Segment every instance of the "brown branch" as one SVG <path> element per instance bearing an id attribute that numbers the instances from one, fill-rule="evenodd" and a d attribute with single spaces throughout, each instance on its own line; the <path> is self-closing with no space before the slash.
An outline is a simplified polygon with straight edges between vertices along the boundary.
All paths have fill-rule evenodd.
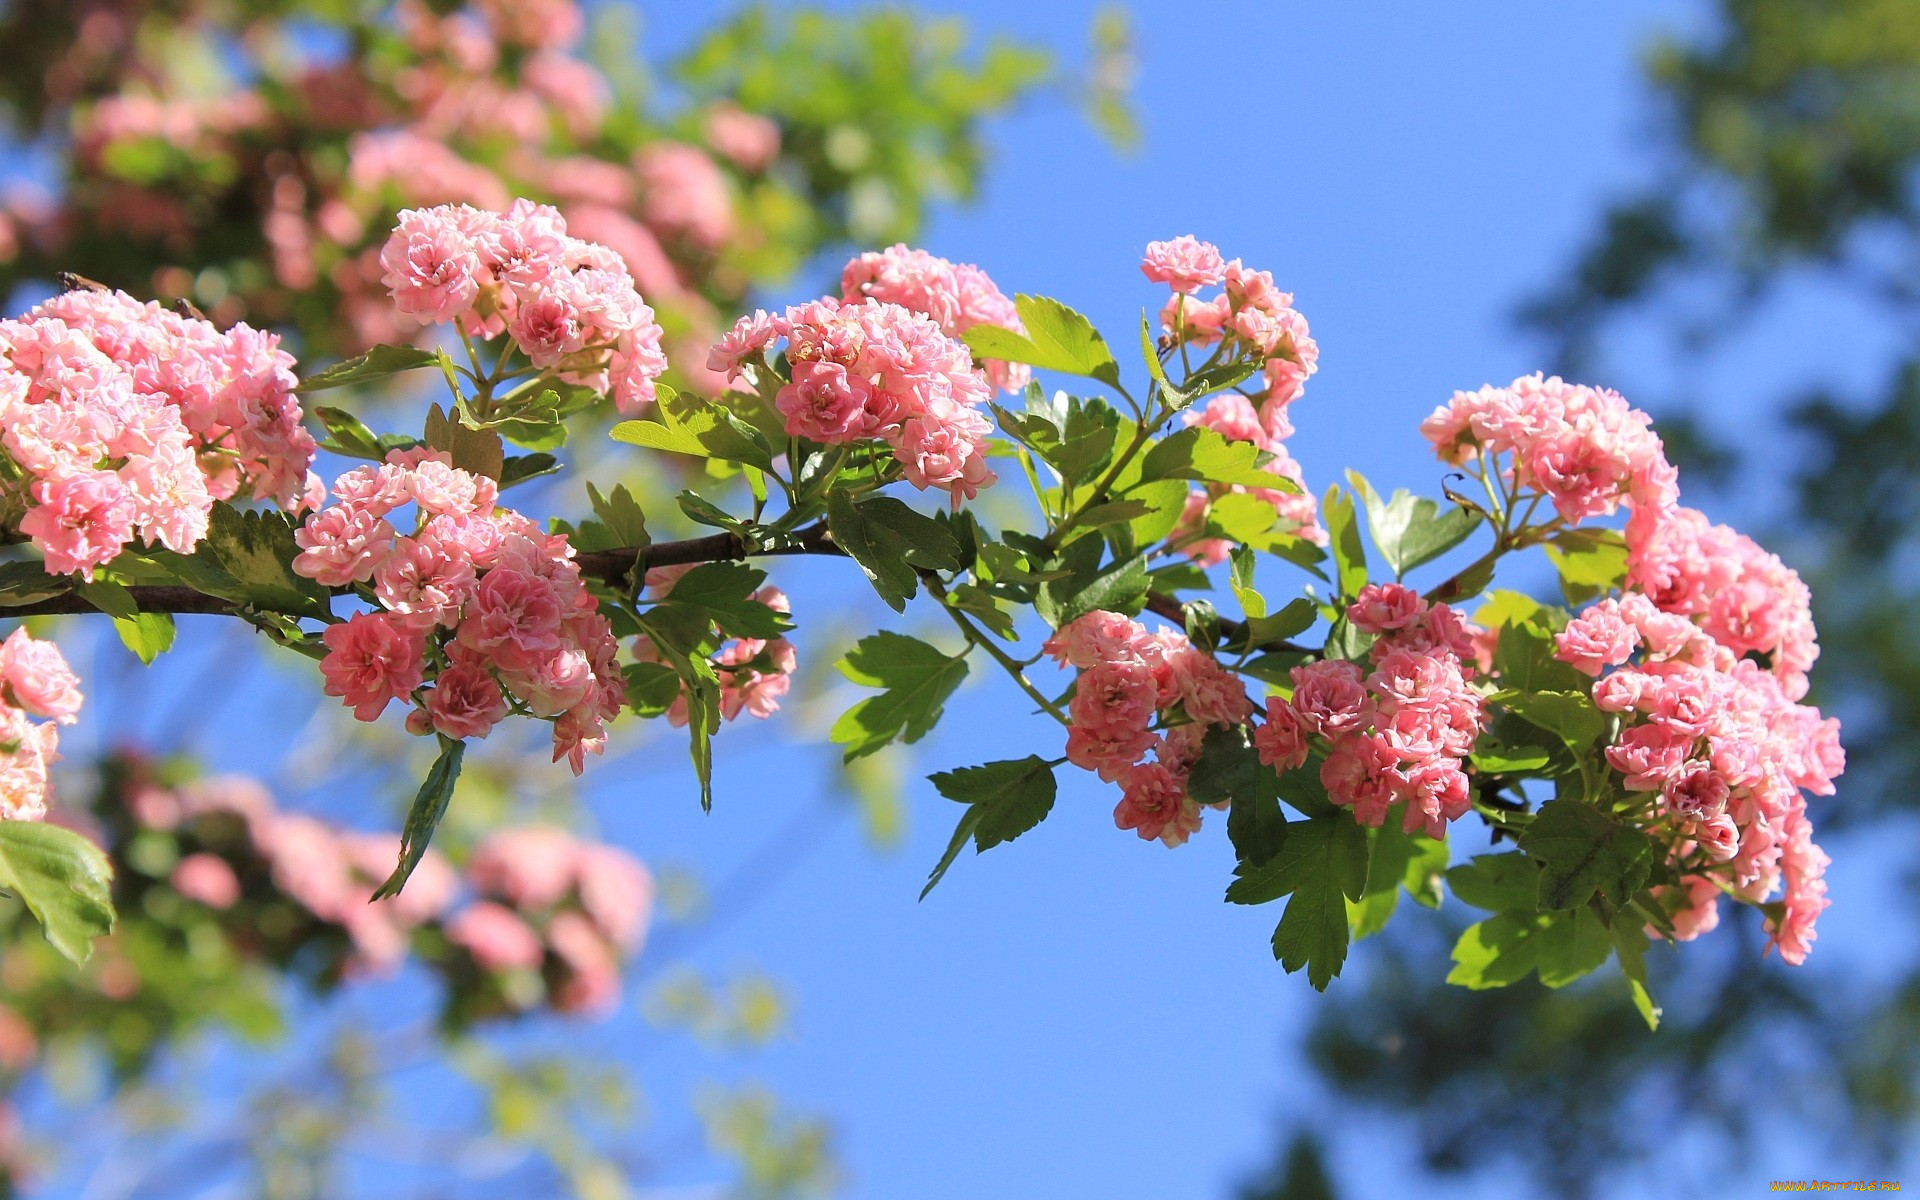
<path id="1" fill-rule="evenodd" d="M 579 553 L 575 559 L 586 577 L 609 583 L 622 583 L 638 561 L 642 568 L 739 560 L 751 557 L 801 554 L 846 555 L 831 539 L 824 521 L 797 530 L 793 544 L 753 551 L 734 532 L 723 532 L 696 538 L 657 543 L 637 550 L 632 548 Z M 234 615 L 241 606 L 182 585 L 143 585 L 128 588 L 141 612 Z M 0 603 L 0 619 L 95 613 L 99 609 L 75 592 L 10 606 Z M 334 595 L 351 594 L 347 589 L 336 589 Z"/>

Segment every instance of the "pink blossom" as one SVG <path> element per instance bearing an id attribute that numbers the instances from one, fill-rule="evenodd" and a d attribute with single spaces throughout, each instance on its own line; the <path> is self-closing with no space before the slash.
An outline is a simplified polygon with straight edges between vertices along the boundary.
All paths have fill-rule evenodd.
<path id="1" fill-rule="evenodd" d="M 1312 732 L 1331 737 L 1363 729 L 1372 718 L 1374 707 L 1364 685 L 1361 667 L 1334 659 L 1292 667 L 1289 673 L 1295 688 L 1290 704 L 1303 725 Z"/>
<path id="2" fill-rule="evenodd" d="M 91 581 L 94 568 L 111 561 L 134 535 L 136 505 L 134 496 L 115 475 L 105 472 L 84 472 L 34 484 L 31 490 L 35 503 L 19 521 L 19 528 L 44 552 L 46 569 L 53 574 L 77 573 Z"/>
<path id="3" fill-rule="evenodd" d="M 488 901 L 477 901 L 454 914 L 445 925 L 446 935 L 451 942 L 466 949 L 480 967 L 489 971 L 534 970 L 544 961 L 545 947 L 538 934 L 514 911 L 502 905 Z"/>
<path id="4" fill-rule="evenodd" d="M 565 897 L 575 884 L 579 842 L 566 832 L 542 825 L 503 829 L 489 836 L 478 846 L 467 864 L 467 873 L 478 888 L 503 899 L 524 912 L 549 908 Z"/>
<path id="5" fill-rule="evenodd" d="M 396 533 L 391 525 L 372 511 L 344 503 L 313 514 L 293 535 L 302 552 L 291 561 L 292 571 L 327 587 L 341 587 L 370 579 L 392 549 Z"/>
<path id="6" fill-rule="evenodd" d="M 1370 583 L 1362 587 L 1346 611 L 1349 621 L 1363 631 L 1378 634 L 1404 629 L 1416 623 L 1427 611 L 1427 602 L 1416 590 L 1397 583 L 1376 584 Z"/>
<path id="7" fill-rule="evenodd" d="M 1309 746 L 1307 728 L 1293 709 L 1284 699 L 1270 695 L 1267 699 L 1265 721 L 1255 726 L 1251 737 L 1261 763 L 1281 771 L 1296 768 L 1304 764 L 1308 756 Z"/>
<path id="8" fill-rule="evenodd" d="M 472 238 L 448 209 L 404 209 L 379 258 L 385 271 L 382 281 L 391 292 L 398 310 L 425 324 L 447 323 L 469 311 L 479 291 L 483 267 Z"/>
<path id="9" fill-rule="evenodd" d="M 424 638 L 420 630 L 402 618 L 379 613 L 356 613 L 346 621 L 329 626 L 321 638 L 329 650 L 321 663 L 325 694 L 341 698 L 362 722 L 376 719 L 390 700 L 406 696 L 422 683 L 424 676 Z"/>
<path id="10" fill-rule="evenodd" d="M 826 444 L 843 444 L 868 436 L 867 406 L 873 395 L 872 386 L 865 380 L 850 376 L 843 365 L 827 362 L 802 362 L 794 365 L 792 382 L 780 389 L 775 399 L 775 406 L 784 418 L 790 433 Z"/>
<path id="11" fill-rule="evenodd" d="M 452 739 L 483 738 L 508 714 L 508 704 L 500 686 L 484 668 L 475 664 L 457 664 L 440 672 L 423 702 L 433 729 Z"/>
<path id="12" fill-rule="evenodd" d="M 1159 840 L 1171 848 L 1184 844 L 1201 825 L 1199 806 L 1186 794 L 1184 783 L 1163 765 L 1154 763 L 1124 768 L 1120 777 L 1124 795 L 1113 812 L 1117 828 L 1134 830 L 1142 840 Z"/>
<path id="13" fill-rule="evenodd" d="M 186 856 L 175 867 L 170 877 L 170 886 L 182 896 L 215 909 L 227 909 L 239 900 L 241 892 L 239 881 L 232 868 L 226 861 L 214 855 L 202 852 Z"/>
<path id="14" fill-rule="evenodd" d="M 32 637 L 24 628 L 16 628 L 0 645 L 0 690 L 0 699 L 36 716 L 53 719 L 61 724 L 73 724 L 83 703 L 77 677 L 69 667 L 56 643 Z"/>
<path id="15" fill-rule="evenodd" d="M 732 103 L 723 102 L 710 109 L 704 120 L 703 129 L 708 142 L 715 152 L 745 171 L 756 172 L 766 169 L 778 157 L 781 139 L 778 125 L 765 117 L 744 111 Z"/>
<path id="16" fill-rule="evenodd" d="M 1220 283 L 1226 276 L 1226 265 L 1218 249 L 1210 243 L 1200 241 L 1191 235 L 1183 235 L 1172 240 L 1149 242 L 1140 268 L 1150 282 L 1164 284 L 1181 293 L 1193 293 L 1204 287 Z"/>
<path id="17" fill-rule="evenodd" d="M 555 1007 L 563 1012 L 607 1013 L 617 1004 L 619 993 L 618 964 L 612 949 L 600 931 L 582 913 L 567 911 L 554 916 L 547 929 L 547 939 L 557 958 L 565 965 L 566 973 L 554 998 Z"/>

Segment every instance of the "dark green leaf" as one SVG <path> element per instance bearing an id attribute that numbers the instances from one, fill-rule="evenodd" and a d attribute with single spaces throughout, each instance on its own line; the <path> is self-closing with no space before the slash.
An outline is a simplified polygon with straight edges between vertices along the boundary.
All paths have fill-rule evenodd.
<path id="1" fill-rule="evenodd" d="M 793 627 L 790 618 L 753 597 L 766 578 L 766 571 L 736 562 L 712 562 L 696 566 L 677 578 L 663 601 L 663 607 L 684 609 L 696 614 L 701 625 L 710 620 L 725 633 L 735 637 L 763 639 L 775 637 Z"/>
<path id="2" fill-rule="evenodd" d="M 534 478 L 552 474 L 560 470 L 561 463 L 552 455 L 547 453 L 533 453 L 504 458 L 498 487 L 503 490 Z"/>
<path id="3" fill-rule="evenodd" d="M 1057 787 L 1051 764 L 1032 754 L 1024 759 L 1001 761 L 934 774 L 930 778 L 941 795 L 968 805 L 960 825 L 974 840 L 977 853 L 1016 838 L 1044 820 L 1054 804 Z M 957 830 L 955 839 L 934 870 L 921 894 L 922 899 L 938 883 L 966 840 Z"/>
<path id="4" fill-rule="evenodd" d="M 965 656 L 948 656 L 927 643 L 904 635 L 883 631 L 862 639 L 837 665 L 842 675 L 857 684 L 884 689 L 881 694 L 861 700 L 836 721 L 830 733 L 831 741 L 846 746 L 844 754 L 848 761 L 870 753 L 897 739 L 910 743 L 918 740 L 936 724 L 946 701 L 968 672 Z"/>
<path id="5" fill-rule="evenodd" d="M 1564 913 L 1557 913 L 1537 938 L 1537 969 L 1541 980 L 1549 989 L 1562 987 L 1590 973 L 1606 962 L 1613 948 L 1612 939 L 1608 929 L 1590 908 L 1583 906 Z"/>
<path id="6" fill-rule="evenodd" d="M 870 520 L 868 511 L 844 491 L 833 489 L 828 492 L 826 500 L 829 529 L 835 543 L 848 553 L 873 585 L 882 600 L 897 612 L 904 611 L 906 604 L 918 591 L 918 574 L 900 548 L 903 540 L 891 530 Z"/>
<path id="7" fill-rule="evenodd" d="M 440 750 L 418 791 L 404 823 L 398 862 L 394 871 L 372 895 L 374 900 L 398 895 L 423 856 L 437 827 L 445 815 L 461 769 L 465 746 L 464 741 L 437 735 Z"/>
<path id="8" fill-rule="evenodd" d="M 375 346 L 360 356 L 337 363 L 301 381 L 295 391 L 306 393 L 363 383 L 406 371 L 436 364 L 440 360 L 435 352 L 411 346 L 383 344 Z"/>
<path id="9" fill-rule="evenodd" d="M 283 514 L 239 510 L 221 501 L 213 506 L 208 535 L 193 558 L 208 558 L 233 584 L 232 592 L 210 592 L 209 585 L 220 586 L 210 578 L 194 582 L 192 586 L 229 600 L 296 615 L 320 617 L 329 614 L 328 589 L 291 571 L 291 561 L 299 552 L 292 521 Z"/>
<path id="10" fill-rule="evenodd" d="M 1571 799 L 1557 799 L 1544 804 L 1518 842 L 1521 849 L 1542 864 L 1538 890 L 1538 906 L 1544 910 L 1562 910 L 1584 905 L 1596 891 L 1602 892 L 1617 906 L 1623 904 L 1647 882 L 1654 850 L 1647 835 L 1591 805 Z"/>
<path id="11" fill-rule="evenodd" d="M 1052 581 L 1043 586 L 1042 593 L 1047 599 L 1041 615 L 1058 628 L 1089 612 L 1107 610 L 1130 616 L 1139 613 L 1144 604 L 1150 586 L 1144 556 L 1137 555 L 1113 564 L 1084 583 L 1072 579 Z"/>

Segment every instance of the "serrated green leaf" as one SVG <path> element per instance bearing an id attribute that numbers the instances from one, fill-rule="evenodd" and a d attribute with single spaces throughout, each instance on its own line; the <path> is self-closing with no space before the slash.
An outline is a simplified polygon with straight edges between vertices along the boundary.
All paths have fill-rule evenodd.
<path id="1" fill-rule="evenodd" d="M 1246 617 L 1250 619 L 1264 618 L 1267 613 L 1266 601 L 1254 586 L 1255 551 L 1249 546 L 1237 545 L 1230 553 L 1230 586 Z"/>
<path id="2" fill-rule="evenodd" d="M 1482 521 L 1479 512 L 1452 504 L 1443 512 L 1438 501 L 1423 497 L 1416 498 L 1403 488 L 1395 491 L 1390 500 L 1383 501 L 1368 481 L 1357 471 L 1349 470 L 1346 476 L 1365 504 L 1374 544 L 1398 578 L 1445 553 L 1466 539 Z"/>
<path id="3" fill-rule="evenodd" d="M 776 637 L 794 627 L 789 617 L 753 597 L 766 578 L 765 570 L 736 562 L 711 562 L 696 566 L 677 578 L 663 600 L 662 607 L 691 610 L 702 624 L 709 620 L 732 637 L 763 639 Z"/>
<path id="4" fill-rule="evenodd" d="M 561 463 L 550 453 L 533 453 L 532 454 L 511 456 L 504 459 L 498 484 L 501 491 L 532 479 L 555 473 L 561 469 Z"/>
<path id="5" fill-rule="evenodd" d="M 1653 1002 L 1647 986 L 1644 958 L 1647 940 L 1641 929 L 1631 921 L 1615 920 L 1610 931 L 1614 945 L 1615 955 L 1635 1006 L 1651 1030 L 1657 1030 L 1662 1012 Z"/>
<path id="6" fill-rule="evenodd" d="M 879 695 L 865 698 L 846 711 L 831 728 L 831 740 L 846 747 L 843 757 L 849 761 L 873 752 L 897 739 L 910 743 L 918 740 L 936 724 L 948 699 L 968 672 L 965 656 L 950 656 L 918 639 L 884 630 L 860 640 L 837 665 L 842 675 L 858 685 L 885 689 Z"/>
<path id="7" fill-rule="evenodd" d="M 83 963 L 90 957 L 93 940 L 111 933 L 116 917 L 111 896 L 113 869 L 106 855 L 87 838 L 68 829 L 43 822 L 0 821 L 0 889 L 19 898 L 40 924 L 49 943 L 72 962 Z"/>
<path id="8" fill-rule="evenodd" d="M 146 665 L 150 665 L 158 656 L 171 648 L 175 638 L 176 628 L 172 615 L 164 612 L 141 612 L 132 617 L 114 617 L 112 624 L 122 643 Z"/>
<path id="9" fill-rule="evenodd" d="M 71 584 L 64 578 L 47 574 L 42 563 L 38 561 L 14 561 L 0 564 L 0 607 L 17 606 L 65 594 L 71 590 Z"/>
<path id="10" fill-rule="evenodd" d="M 1257 466 L 1260 451 L 1252 443 L 1229 440 L 1210 428 L 1196 425 L 1179 430 L 1156 443 L 1141 459 L 1140 482 L 1166 479 L 1182 479 L 1269 489 L 1297 493 L 1301 488 L 1294 480 Z"/>
<path id="11" fill-rule="evenodd" d="M 976 358 L 999 359 L 1094 378 L 1113 385 L 1119 382 L 1118 368 L 1102 336 L 1082 314 L 1052 298 L 1020 294 L 1014 301 L 1025 335 L 993 325 L 978 325 L 966 331 L 963 339 Z"/>
<path id="12" fill-rule="evenodd" d="M 923 900 L 944 875 L 970 835 L 979 853 L 1020 836 L 1045 819 L 1054 803 L 1058 786 L 1050 763 L 1031 754 L 1023 759 L 1001 761 L 934 774 L 930 778 L 941 795 L 968 805 L 953 840 L 932 873 L 920 896 Z"/>
<path id="13" fill-rule="evenodd" d="M 290 564 L 300 550 L 294 540 L 292 520 L 282 514 L 239 510 L 221 501 L 212 507 L 208 535 L 193 558 L 206 558 L 232 582 L 232 592 L 210 590 L 213 586 L 224 586 L 210 576 L 193 582 L 194 587 L 225 599 L 300 616 L 325 617 L 329 612 L 328 589 L 292 571 Z"/>
<path id="14" fill-rule="evenodd" d="M 642 509 L 624 484 L 616 485 L 609 494 L 603 494 L 589 481 L 586 486 L 591 506 L 597 516 L 619 542 L 620 547 L 642 548 L 649 545 L 651 541 Z"/>
<path id="15" fill-rule="evenodd" d="M 1653 857 L 1653 845 L 1647 835 L 1610 814 L 1577 800 L 1557 799 L 1544 804 L 1519 840 L 1519 848 L 1541 864 L 1537 903 L 1542 910 L 1565 910 L 1583 905 L 1599 890 L 1618 906 L 1630 899 L 1647 881 Z"/>
<path id="16" fill-rule="evenodd" d="M 897 612 L 904 611 L 905 605 L 918 591 L 918 574 L 901 549 L 902 539 L 887 528 L 870 521 L 868 511 L 843 490 L 835 489 L 828 492 L 826 502 L 829 530 L 835 543 L 847 553 L 870 581 L 883 601 Z"/>

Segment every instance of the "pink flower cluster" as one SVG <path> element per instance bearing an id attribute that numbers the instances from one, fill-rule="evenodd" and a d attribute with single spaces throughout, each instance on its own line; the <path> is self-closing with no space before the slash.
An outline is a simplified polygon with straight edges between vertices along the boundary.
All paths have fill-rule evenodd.
<path id="1" fill-rule="evenodd" d="M 878 438 L 887 443 L 911 484 L 950 491 L 955 506 L 995 480 L 984 455 L 993 427 L 977 408 L 992 395 L 992 385 L 975 367 L 965 345 L 948 336 L 932 318 L 874 299 L 845 302 L 824 298 L 771 314 L 761 310 L 741 319 L 714 347 L 707 366 L 733 382 L 746 362 L 784 337 L 791 376 L 774 401 L 790 434 L 833 446 Z"/>
<path id="2" fill-rule="evenodd" d="M 1355 627 L 1378 637 L 1370 652 L 1371 670 L 1351 661 L 1325 660 L 1291 668 L 1292 695 L 1268 698 L 1267 719 L 1252 734 L 1262 761 L 1280 771 L 1300 767 L 1308 758 L 1312 737 L 1323 739 L 1328 751 L 1318 774 L 1331 799 L 1353 810 L 1356 821 L 1371 826 L 1383 825 L 1393 804 L 1404 804 L 1402 827 L 1444 838 L 1447 823 L 1464 815 L 1471 806 L 1470 782 L 1462 767 L 1485 723 L 1480 694 L 1471 686 L 1476 631 L 1446 604 L 1430 604 L 1411 588 L 1391 583 L 1366 585 L 1347 608 L 1347 618 Z"/>
<path id="3" fill-rule="evenodd" d="M 414 701 L 407 728 L 454 738 L 483 737 L 512 709 L 554 722 L 554 761 L 566 758 L 578 774 L 586 752 L 604 749 L 604 726 L 625 704 L 625 683 L 617 662 L 618 642 L 583 583 L 569 542 L 510 509 L 496 509 L 496 482 L 454 467 L 443 453 L 416 448 L 389 453 L 386 463 L 349 470 L 334 482 L 339 503 L 318 512 L 294 534 L 301 551 L 291 564 L 297 573 L 331 587 L 355 587 L 380 607 L 332 625 L 322 635 L 328 651 L 321 664 L 326 694 L 341 698 L 362 721 L 373 721 L 393 699 Z M 416 510 L 412 534 L 400 535 L 388 518 L 408 504 Z"/>
<path id="4" fill-rule="evenodd" d="M 1698 510 L 1677 506 L 1665 511 L 1638 510 L 1627 526 L 1628 587 L 1646 595 L 1660 610 L 1694 619 L 1713 640 L 1738 655 L 1764 655 L 1790 700 L 1800 700 L 1808 692 L 1808 673 L 1819 653 L 1811 610 L 1811 594 L 1799 575 L 1750 539 L 1724 525 L 1711 524 Z"/>
<path id="5" fill-rule="evenodd" d="M 972 264 L 959 264 L 899 243 L 883 251 L 862 254 L 849 261 L 841 276 L 843 299 L 850 303 L 867 297 L 929 316 L 949 336 L 958 340 L 973 326 L 986 324 L 1026 333 L 1013 302 L 1005 296 L 982 269 Z M 995 387 L 1010 393 L 1024 390 L 1032 375 L 1030 366 L 986 359 L 978 364 Z"/>
<path id="6" fill-rule="evenodd" d="M 1484 456 L 1514 491 L 1531 490 L 1548 498 L 1562 519 L 1570 523 L 1615 512 L 1624 503 L 1639 512 L 1671 509 L 1678 496 L 1677 476 L 1646 413 L 1631 407 L 1617 392 L 1572 384 L 1538 373 L 1518 379 L 1506 388 L 1484 387 L 1476 392 L 1457 392 L 1449 404 L 1435 410 L 1420 426 L 1442 460 L 1459 466 Z M 1502 454 L 1512 456 L 1506 467 L 1490 462 Z"/>
<path id="7" fill-rule="evenodd" d="M 46 815 L 46 803 L 51 793 L 49 766 L 59 758 L 57 725 L 74 723 L 83 702 L 77 681 L 56 644 L 35 638 L 18 628 L 0 643 L 0 820 L 40 820 Z"/>
<path id="8" fill-rule="evenodd" d="M 1149 243 L 1141 268 L 1150 281 L 1169 284 L 1173 290 L 1160 315 L 1163 329 L 1176 345 L 1213 345 L 1227 338 L 1235 349 L 1261 359 L 1263 387 L 1257 397 L 1261 417 L 1276 440 L 1291 434 L 1284 409 L 1302 393 L 1306 379 L 1317 371 L 1318 349 L 1303 315 L 1293 308 L 1293 295 L 1277 290 L 1270 272 L 1247 269 L 1238 258 L 1224 262 L 1218 248 L 1187 235 L 1172 241 Z M 1201 287 L 1222 284 L 1222 291 L 1208 301 L 1195 295 Z"/>
<path id="9" fill-rule="evenodd" d="M 723 720 L 734 721 L 744 712 L 762 720 L 772 716 L 791 687 L 791 676 L 797 668 L 797 655 L 792 643 L 782 636 L 769 639 L 737 638 L 725 642 L 709 659 L 720 682 L 720 710 Z M 669 567 L 649 569 L 646 581 L 655 601 L 667 599 L 675 583 L 691 567 Z M 789 599 L 779 588 L 769 585 L 754 593 L 753 599 L 781 613 L 791 613 Z M 656 647 L 644 635 L 635 639 L 632 654 L 637 662 L 655 663 L 663 661 Z M 684 691 L 665 714 L 672 727 L 686 727 L 690 717 Z"/>
<path id="10" fill-rule="evenodd" d="M 1815 920 L 1828 904 L 1823 876 L 1828 857 L 1813 844 L 1803 791 L 1829 796 L 1845 762 L 1838 721 L 1798 702 L 1793 680 L 1770 672 L 1679 612 L 1669 612 L 1645 594 L 1632 591 L 1594 603 L 1557 634 L 1557 657 L 1598 678 L 1592 690 L 1596 705 L 1624 722 L 1605 755 L 1630 792 L 1656 793 L 1655 814 L 1676 836 L 1669 860 L 1682 876 L 1674 896 L 1676 936 L 1689 939 L 1715 926 L 1720 889 L 1758 903 L 1781 888 L 1782 906 L 1766 922 L 1772 941 L 1789 963 L 1802 963 L 1815 936 Z"/>
<path id="11" fill-rule="evenodd" d="M 549 979 L 551 1003 L 559 1012 L 606 1013 L 615 1006 L 619 998 L 621 958 L 639 951 L 649 922 L 653 891 L 652 877 L 640 861 L 618 848 L 583 840 L 556 828 L 533 826 L 499 831 L 482 842 L 467 864 L 466 874 L 481 896 L 446 922 L 448 940 L 466 950 L 483 970 L 499 972 L 543 972 Z"/>
<path id="12" fill-rule="evenodd" d="M 609 395 L 622 413 L 635 412 L 655 399 L 655 380 L 667 367 L 653 310 L 643 302 L 623 259 L 607 247 L 568 236 L 565 220 L 553 207 L 518 199 L 502 214 L 460 205 L 405 210 L 381 252 L 384 280 L 399 310 L 426 325 L 457 321 L 468 334 L 492 338 L 505 333 L 534 366 L 562 379 Z"/>
<path id="13" fill-rule="evenodd" d="M 346 971 L 390 973 L 407 957 L 412 929 L 441 918 L 455 900 L 459 879 L 444 858 L 430 848 L 398 897 L 371 903 L 372 894 L 396 867 L 400 842 L 396 834 L 346 830 L 313 816 L 283 810 L 257 781 L 237 776 L 203 778 L 176 790 L 148 783 L 135 786 L 126 799 L 128 810 L 142 829 L 172 831 L 187 843 L 167 882 L 178 894 L 216 911 L 228 911 L 248 900 L 262 903 L 282 894 L 317 922 L 340 928 L 352 949 Z M 213 839 L 212 821 L 238 820 L 246 834 L 240 847 Z"/>
<path id="14" fill-rule="evenodd" d="M 135 539 L 190 554 L 205 534 L 215 500 L 260 497 L 297 509 L 317 487 L 307 470 L 315 449 L 294 396 L 293 359 L 278 348 L 278 338 L 241 324 L 223 333 L 209 324 L 115 292 L 77 290 L 55 297 L 16 320 L 0 321 L 0 447 L 18 483 L 0 484 L 0 512 L 18 512 L 18 527 L 43 552 L 50 573 L 91 575 Z"/>
<path id="15" fill-rule="evenodd" d="M 638 952 L 650 921 L 653 879 L 642 862 L 620 849 L 545 826 L 508 827 L 488 836 L 458 872 L 436 851 L 429 849 L 398 896 L 370 903 L 371 894 L 397 862 L 398 836 L 347 830 L 311 816 L 283 811 L 263 788 L 244 776 L 202 779 L 177 789 L 139 782 L 126 795 L 127 808 L 141 829 L 173 832 L 182 853 L 166 881 L 180 895 L 217 912 L 234 912 L 244 924 L 257 925 L 257 908 L 284 896 L 317 923 L 341 929 L 351 950 L 346 971 L 389 973 L 408 957 L 416 928 L 431 927 L 484 975 L 519 977 L 500 992 L 518 1009 L 532 1008 L 544 990 L 556 1011 L 605 1012 L 618 996 L 621 958 Z M 238 819 L 244 836 L 238 844 L 221 834 L 216 822 Z"/>
<path id="16" fill-rule="evenodd" d="M 1208 727 L 1241 725 L 1254 713 L 1241 680 L 1182 634 L 1169 630 L 1151 631 L 1123 615 L 1098 609 L 1062 626 L 1042 647 L 1056 662 L 1078 668 L 1066 749 L 1067 760 L 1121 786 L 1124 794 L 1115 811 L 1116 826 L 1174 847 L 1183 844 L 1201 825 L 1200 805 L 1187 792 L 1187 780 Z"/>

